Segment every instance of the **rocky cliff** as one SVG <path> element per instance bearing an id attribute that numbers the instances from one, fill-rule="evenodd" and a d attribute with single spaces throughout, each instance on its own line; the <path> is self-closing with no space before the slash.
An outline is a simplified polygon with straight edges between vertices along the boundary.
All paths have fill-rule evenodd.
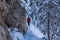
<path id="1" fill-rule="evenodd" d="M 27 29 L 26 22 L 26 16 L 25 18 L 26 13 L 25 9 L 21 7 L 20 2 L 20 0 L 0 0 L 0 40 L 12 40 L 8 31 L 8 27 L 9 28 L 15 27 L 19 29 L 18 31 L 24 34 L 26 33 L 28 28 Z"/>

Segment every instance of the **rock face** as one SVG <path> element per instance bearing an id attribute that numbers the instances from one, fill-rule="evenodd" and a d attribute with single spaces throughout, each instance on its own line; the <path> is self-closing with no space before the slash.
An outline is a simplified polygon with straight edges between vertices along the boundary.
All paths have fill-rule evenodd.
<path id="1" fill-rule="evenodd" d="M 26 13 L 25 9 L 21 7 L 20 2 L 20 0 L 0 0 L 0 40 L 12 40 L 8 31 L 8 26 L 9 28 L 16 27 L 20 30 L 18 30 L 19 32 L 26 33 L 28 28 L 27 29 L 26 23 L 26 19 L 25 15 Z"/>
<path id="2" fill-rule="evenodd" d="M 11 0 L 7 1 L 9 0 L 4 0 L 3 3 L 4 8 L 4 12 L 2 16 L 3 16 L 3 17 L 6 21 L 5 22 L 9 28 L 11 26 L 19 28 L 19 31 L 22 32 L 22 33 L 27 31 L 26 20 L 26 16 L 25 18 L 26 14 L 26 10 L 25 9 L 21 7 L 20 2 L 20 0 L 12 0 L 14 1 Z M 5 19 L 5 17 L 6 17 L 6 18 Z"/>
<path id="3" fill-rule="evenodd" d="M 12 40 L 9 33 L 4 27 L 0 26 L 0 40 Z"/>

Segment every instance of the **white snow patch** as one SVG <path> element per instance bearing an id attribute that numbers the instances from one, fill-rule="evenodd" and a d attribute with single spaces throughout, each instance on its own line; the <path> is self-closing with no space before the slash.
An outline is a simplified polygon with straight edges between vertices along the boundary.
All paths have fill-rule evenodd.
<path id="1" fill-rule="evenodd" d="M 29 28 L 36 37 L 40 38 L 45 37 L 45 34 L 44 36 L 42 32 L 41 34 L 41 31 L 36 27 L 35 27 L 32 23 Z"/>
<path id="2" fill-rule="evenodd" d="M 12 39 L 15 40 L 24 40 L 23 34 L 19 32 L 16 31 L 19 29 L 15 28 L 14 28 L 12 32 L 10 28 L 8 30 L 10 33 Z"/>

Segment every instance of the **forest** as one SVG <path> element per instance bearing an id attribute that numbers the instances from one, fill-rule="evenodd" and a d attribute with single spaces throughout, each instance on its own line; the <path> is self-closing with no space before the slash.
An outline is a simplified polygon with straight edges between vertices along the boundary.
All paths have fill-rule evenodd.
<path id="1" fill-rule="evenodd" d="M 0 0 L 0 40 L 60 40 L 60 0 Z"/>

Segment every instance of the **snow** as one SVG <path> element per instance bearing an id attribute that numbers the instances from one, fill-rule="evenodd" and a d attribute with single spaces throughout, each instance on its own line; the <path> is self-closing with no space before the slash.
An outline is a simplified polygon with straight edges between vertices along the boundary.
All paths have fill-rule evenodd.
<path id="1" fill-rule="evenodd" d="M 41 34 L 41 31 L 36 27 L 32 24 L 31 25 L 29 28 L 36 37 L 41 38 L 45 36 L 45 34 L 44 36 L 42 32 Z"/>
<path id="2" fill-rule="evenodd" d="M 43 4 L 47 3 L 48 5 L 48 0 L 45 0 L 43 3 Z"/>
<path id="3" fill-rule="evenodd" d="M 13 31 L 10 30 L 12 29 L 8 29 L 10 33 L 12 39 L 15 40 L 24 40 L 24 38 L 22 34 L 23 33 L 21 33 L 17 31 L 18 29 L 17 28 L 13 28 Z"/>
<path id="4" fill-rule="evenodd" d="M 39 29 L 32 24 L 29 26 L 29 27 L 27 32 L 25 36 L 23 36 L 23 34 L 17 31 L 19 30 L 16 28 L 11 28 L 13 29 L 8 28 L 9 31 L 12 39 L 15 40 L 29 40 L 30 37 L 30 40 L 36 40 L 37 39 L 38 40 L 46 36 L 42 34 L 44 33 L 41 33 Z M 11 32 L 11 30 L 12 30 L 12 31 Z"/>
<path id="5" fill-rule="evenodd" d="M 24 40 L 24 38 L 22 34 L 23 33 L 15 32 L 10 34 L 14 37 L 12 37 L 13 40 L 17 40 L 17 38 L 20 40 Z"/>
<path id="6" fill-rule="evenodd" d="M 52 27 L 52 25 L 54 26 L 56 26 L 56 24 L 55 25 L 53 20 L 56 19 L 57 21 L 60 21 L 58 20 L 59 19 L 59 16 L 57 16 L 57 14 L 60 14 L 60 12 L 59 12 L 59 7 L 60 7 L 60 5 L 59 5 L 59 0 L 29 0 L 30 2 L 28 2 L 29 3 L 25 2 L 25 3 L 28 3 L 23 5 L 24 2 L 23 1 L 25 1 L 25 0 L 22 0 L 23 3 L 21 5 L 25 6 L 26 12 L 28 13 L 26 14 L 28 18 L 28 16 L 30 16 L 32 20 L 33 24 L 31 24 L 31 26 L 29 28 L 26 36 L 28 36 L 28 38 L 26 37 L 26 40 L 29 40 L 29 39 L 32 40 L 33 37 L 32 37 L 32 35 L 42 39 L 41 38 L 45 36 L 46 39 L 48 39 L 48 34 L 47 34 L 47 30 L 46 30 L 47 29 L 47 15 L 49 11 L 51 15 L 50 17 L 54 17 L 54 18 L 49 19 L 53 21 L 51 23 L 53 23 L 52 25 L 50 25 Z M 58 35 L 55 37 L 55 35 L 53 35 L 55 32 L 54 31 L 51 31 L 52 33 L 50 33 L 50 36 L 52 40 L 59 40 L 59 38 L 57 37 Z M 43 31 L 45 35 L 42 34 L 40 31 Z M 58 24 L 59 22 L 57 22 L 58 25 L 57 25 L 57 28 L 59 27 L 59 24 Z M 58 28 L 56 33 L 59 32 L 60 33 Z M 52 29 L 49 30 L 54 30 L 54 27 Z M 58 19 L 57 18 L 55 18 L 55 16 L 58 17 Z M 40 19 L 41 16 L 43 19 Z M 39 21 L 39 23 L 36 22 L 36 21 Z M 36 27 L 36 26 L 35 26 L 37 24 L 38 26 Z M 35 19 L 37 17 L 38 19 Z M 32 3 L 32 5 L 30 5 Z M 51 9 L 50 7 L 52 7 Z M 40 30 L 38 28 L 40 28 Z M 33 40 L 35 40 L 34 38 Z M 43 40 L 45 40 L 44 38 Z M 35 15 L 38 14 L 38 15 Z M 35 24 L 35 25 L 32 25 Z M 41 1 L 39 2 L 39 1 Z M 38 4 L 40 4 L 38 5 Z M 39 12 L 39 11 L 41 11 Z M 57 11 L 55 12 L 55 11 Z M 44 15 L 44 14 L 46 14 Z M 54 15 L 52 16 L 52 15 Z M 39 27 L 37 28 L 37 27 Z M 30 38 L 28 39 L 28 38 Z M 27 5 L 28 4 L 28 5 Z M 53 7 L 54 6 L 54 7 Z M 58 10 L 58 11 L 57 10 Z M 56 14 L 56 15 L 55 14 Z M 46 26 L 46 27 L 45 27 Z M 57 39 L 58 38 L 58 39 Z"/>
<path id="7" fill-rule="evenodd" d="M 43 35 L 43 33 L 42 34 L 38 27 L 36 27 L 36 24 L 34 25 L 32 23 L 30 23 L 30 26 L 28 26 L 28 30 L 27 30 L 27 33 L 24 35 L 22 33 L 18 32 L 18 29 L 17 28 L 13 28 L 13 31 L 11 31 L 11 29 L 8 29 L 10 33 L 11 37 L 13 40 L 40 40 L 41 38 L 45 37 L 45 35 Z M 33 1 L 34 2 L 34 5 L 32 5 L 32 7 L 29 6 L 30 3 L 30 0 L 29 0 L 26 2 L 24 0 L 21 0 L 21 5 L 22 7 L 25 7 L 26 11 L 27 11 L 27 14 L 26 17 L 28 17 L 30 13 L 31 14 L 33 10 L 34 11 L 35 8 L 36 8 L 36 13 L 39 13 L 37 12 L 40 9 L 35 5 L 35 2 Z M 35 21 L 37 21 L 34 19 Z M 34 16 L 35 19 L 35 16 Z M 47 1 L 48 2 L 48 1 Z M 32 22 L 32 21 L 31 21 Z M 36 22 L 37 23 L 37 22 Z M 27 23 L 26 23 L 27 24 Z"/>

